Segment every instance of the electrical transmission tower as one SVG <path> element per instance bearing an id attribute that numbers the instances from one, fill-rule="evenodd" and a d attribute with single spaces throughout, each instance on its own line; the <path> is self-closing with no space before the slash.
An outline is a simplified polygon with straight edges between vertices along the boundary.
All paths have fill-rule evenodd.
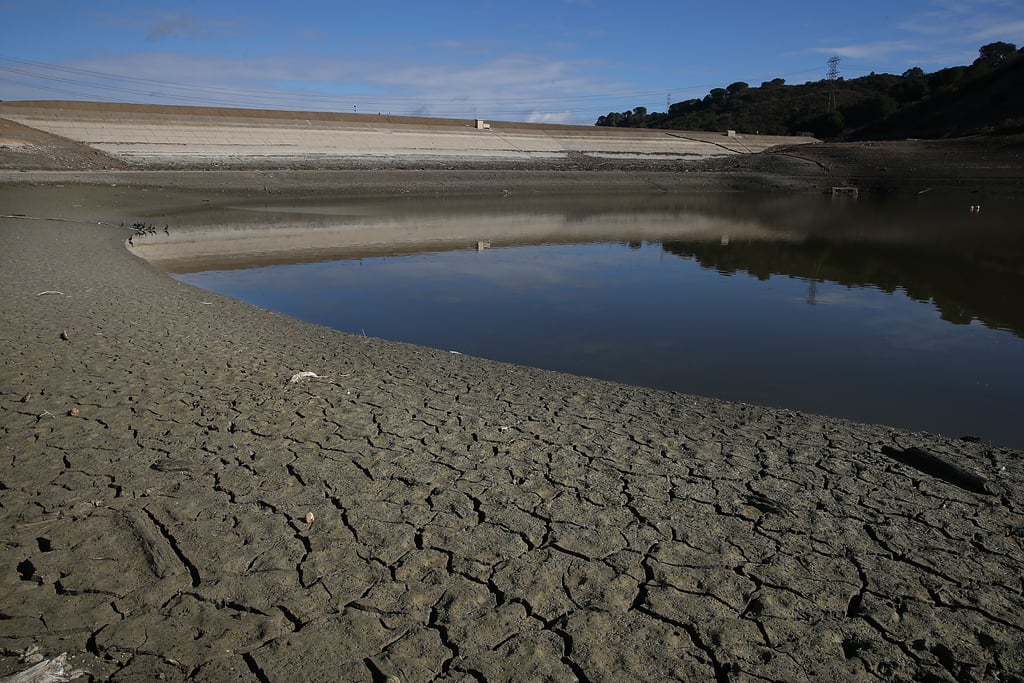
<path id="1" fill-rule="evenodd" d="M 838 75 L 838 67 L 840 60 L 839 56 L 834 56 L 828 59 L 828 65 L 827 78 L 829 82 L 829 93 L 828 112 L 834 111 L 836 107 L 836 102 L 835 85 Z"/>

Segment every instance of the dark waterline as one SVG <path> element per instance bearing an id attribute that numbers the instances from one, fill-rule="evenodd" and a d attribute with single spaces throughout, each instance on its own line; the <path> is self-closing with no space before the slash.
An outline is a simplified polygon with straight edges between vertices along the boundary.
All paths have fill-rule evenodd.
<path id="1" fill-rule="evenodd" d="M 1024 319 L 1019 300 L 1024 280 L 1021 240 L 1008 230 L 998 209 L 987 208 L 983 217 L 939 205 L 836 204 L 813 197 L 785 204 L 804 219 L 787 219 L 780 208 L 736 207 L 741 197 L 682 207 L 581 212 L 580 205 L 564 199 L 563 220 L 592 227 L 620 223 L 618 240 L 498 245 L 478 251 L 475 244 L 453 250 L 357 257 L 176 275 L 184 281 L 307 321 L 351 332 L 605 379 L 960 436 L 970 434 L 1001 445 L 1024 447 L 1024 428 L 1017 419 L 1024 402 Z M 487 221 L 512 216 L 529 224 L 537 209 L 505 204 L 493 212 L 446 207 L 456 215 L 479 222 L 482 235 Z M 424 218 L 420 210 L 406 217 L 412 226 Z M 664 233 L 651 240 L 651 221 Z M 813 226 L 800 224 L 813 214 Z M 405 252 L 426 247 L 406 245 Z"/>

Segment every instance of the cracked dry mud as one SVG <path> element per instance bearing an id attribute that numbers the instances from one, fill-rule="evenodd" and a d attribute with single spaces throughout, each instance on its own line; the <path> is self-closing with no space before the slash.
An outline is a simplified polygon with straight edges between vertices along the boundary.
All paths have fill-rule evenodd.
<path id="1" fill-rule="evenodd" d="M 606 383 L 336 333 L 175 283 L 121 248 L 126 232 L 109 226 L 3 219 L 0 224 L 2 380 L 0 394 L 0 513 L 5 537 L 0 553 L 0 675 L 26 668 L 18 657 L 34 644 L 50 657 L 64 651 L 95 680 L 285 681 L 301 680 L 374 681 L 639 680 L 791 681 L 810 680 L 1020 681 L 1024 665 L 1022 453 L 991 446 L 808 415 Z M 0 192 L 8 211 L 76 212 L 96 217 L 106 199 L 9 185 Z M 923 448 L 990 482 L 991 492 L 970 491 L 883 454 L 883 449 Z M 291 375 L 309 369 L 322 376 L 290 384 Z M 117 220 L 117 206 L 98 218 Z"/>

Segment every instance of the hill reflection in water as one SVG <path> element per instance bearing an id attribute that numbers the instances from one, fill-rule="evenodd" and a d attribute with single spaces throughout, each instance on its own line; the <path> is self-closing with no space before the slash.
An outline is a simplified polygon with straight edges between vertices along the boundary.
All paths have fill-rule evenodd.
<path id="1" fill-rule="evenodd" d="M 745 273 L 765 281 L 772 275 L 784 275 L 818 283 L 830 282 L 851 287 L 875 287 L 889 294 L 901 290 L 911 299 L 934 304 L 943 320 L 955 324 L 966 324 L 977 321 L 991 328 L 1010 331 L 1024 338 L 1024 253 L 1001 244 L 992 249 L 926 245 L 913 246 L 855 242 L 831 242 L 816 238 L 803 242 L 732 241 L 726 245 L 719 243 L 670 241 L 662 244 L 666 252 L 694 260 L 702 266 L 724 274 Z"/>
<path id="2" fill-rule="evenodd" d="M 246 251 L 244 239 L 226 247 L 191 245 L 192 259 L 165 260 L 183 281 L 337 329 L 623 382 L 789 408 L 959 436 L 971 434 L 1005 445 L 1024 446 L 1024 431 L 1016 415 L 1024 400 L 1024 239 L 1012 226 L 1017 207 L 986 207 L 981 215 L 937 200 L 911 202 L 834 201 L 817 197 L 698 197 L 653 195 L 594 199 L 539 197 L 510 201 L 476 199 L 354 204 L 335 204 L 235 207 L 230 220 L 277 226 L 301 223 L 306 227 L 280 251 Z M 477 241 L 490 242 L 490 248 L 478 252 Z"/>

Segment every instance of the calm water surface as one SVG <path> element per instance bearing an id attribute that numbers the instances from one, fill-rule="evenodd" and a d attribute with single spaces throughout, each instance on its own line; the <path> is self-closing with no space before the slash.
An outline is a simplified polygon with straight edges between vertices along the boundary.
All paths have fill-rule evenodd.
<path id="1" fill-rule="evenodd" d="M 226 256 L 212 269 L 175 275 L 183 281 L 308 321 L 351 332 L 623 382 L 961 436 L 970 434 L 1001 445 L 1024 447 L 1024 237 L 1013 227 L 1021 206 L 986 206 L 980 215 L 937 198 L 895 202 L 837 201 L 815 197 L 733 197 L 560 199 L 435 201 L 384 207 L 346 203 L 236 208 L 287 223 L 316 216 L 316 229 L 370 225 L 388 244 L 368 242 L 271 254 L 240 260 Z M 475 235 L 492 245 L 480 251 Z"/>

